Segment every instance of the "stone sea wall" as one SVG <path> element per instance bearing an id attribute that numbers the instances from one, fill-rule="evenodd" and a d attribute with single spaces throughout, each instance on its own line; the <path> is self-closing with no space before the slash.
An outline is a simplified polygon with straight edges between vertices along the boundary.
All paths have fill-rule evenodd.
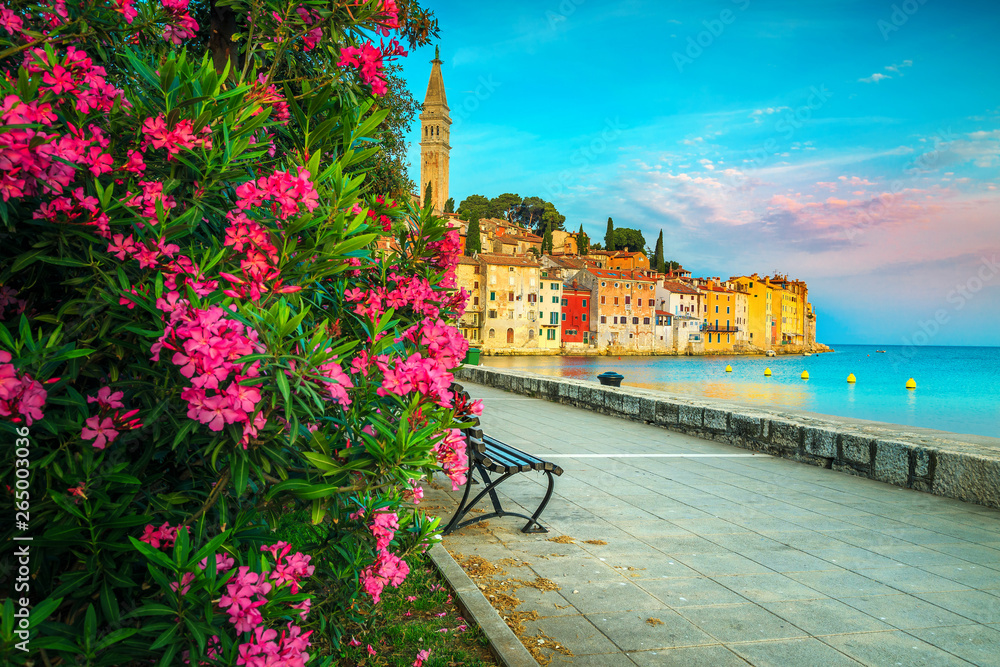
<path id="1" fill-rule="evenodd" d="M 818 416 L 742 406 L 627 387 L 604 387 L 597 382 L 551 377 L 523 371 L 513 371 L 466 365 L 454 373 L 458 379 L 645 423 L 758 452 L 794 460 L 913 489 L 1000 509 L 1000 438 L 964 436 L 916 428 L 826 416 Z"/>

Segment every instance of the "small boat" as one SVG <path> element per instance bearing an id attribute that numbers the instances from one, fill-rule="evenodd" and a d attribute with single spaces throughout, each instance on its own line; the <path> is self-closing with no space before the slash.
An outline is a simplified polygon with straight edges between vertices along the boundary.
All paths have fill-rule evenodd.
<path id="1" fill-rule="evenodd" d="M 773 350 L 766 350 L 764 354 L 768 357 L 775 357 L 776 355 L 775 351 Z"/>
<path id="2" fill-rule="evenodd" d="M 803 356 L 806 357 L 812 356 L 812 353 L 803 353 Z"/>
<path id="3" fill-rule="evenodd" d="M 886 351 L 884 350 L 876 350 L 876 353 L 886 353 Z"/>

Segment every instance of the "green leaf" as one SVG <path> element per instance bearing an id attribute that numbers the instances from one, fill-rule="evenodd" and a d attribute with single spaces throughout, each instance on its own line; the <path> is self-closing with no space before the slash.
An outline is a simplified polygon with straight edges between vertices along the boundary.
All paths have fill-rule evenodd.
<path id="1" fill-rule="evenodd" d="M 240 452 L 236 452 L 231 462 L 233 483 L 236 494 L 238 498 L 247 487 L 249 472 L 249 462 L 245 455 Z"/>

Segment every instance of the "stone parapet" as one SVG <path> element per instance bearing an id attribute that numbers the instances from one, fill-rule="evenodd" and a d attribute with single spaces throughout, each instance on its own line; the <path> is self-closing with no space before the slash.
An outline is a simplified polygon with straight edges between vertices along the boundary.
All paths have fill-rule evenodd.
<path id="1" fill-rule="evenodd" d="M 1000 438 L 969 436 L 883 423 L 744 406 L 629 387 L 605 387 L 596 382 L 546 376 L 528 372 L 465 366 L 454 372 L 458 379 L 649 424 L 762 453 L 790 459 L 925 492 L 1000 509 Z"/>

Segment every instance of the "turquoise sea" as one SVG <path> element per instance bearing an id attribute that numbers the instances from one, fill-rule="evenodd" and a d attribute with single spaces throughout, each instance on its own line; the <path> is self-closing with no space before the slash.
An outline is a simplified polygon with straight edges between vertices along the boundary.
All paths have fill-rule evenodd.
<path id="1" fill-rule="evenodd" d="M 695 396 L 717 398 L 752 405 L 776 407 L 1000 438 L 1000 347 L 967 347 L 831 345 L 836 351 L 807 357 L 798 355 L 780 356 L 626 357 L 482 357 L 484 366 L 525 370 L 541 374 L 595 380 L 597 375 L 608 370 L 623 374 L 625 385 Z M 906 390 L 906 381 L 912 377 L 917 382 L 917 390 Z M 852 372 L 858 380 L 853 386 L 845 381 Z M 810 372 L 808 380 L 799 379 L 803 370 Z M 764 377 L 765 368 L 771 368 L 772 377 Z M 726 365 L 732 365 L 732 372 L 725 372 Z"/>

